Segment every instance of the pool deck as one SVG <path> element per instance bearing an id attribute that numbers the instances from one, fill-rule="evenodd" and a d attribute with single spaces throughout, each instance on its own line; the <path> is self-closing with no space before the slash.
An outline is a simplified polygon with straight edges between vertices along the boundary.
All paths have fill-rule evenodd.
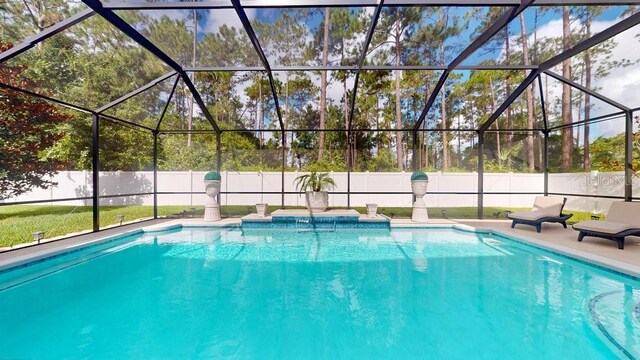
<path id="1" fill-rule="evenodd" d="M 577 241 L 577 232 L 570 228 L 565 230 L 560 224 L 544 224 L 541 233 L 536 233 L 535 228 L 530 226 L 520 225 L 511 230 L 511 222 L 507 220 L 471 220 L 433 219 L 426 223 L 416 223 L 408 219 L 391 219 L 391 228 L 422 227 L 456 227 L 469 230 L 473 229 L 495 233 L 515 238 L 520 241 L 586 261 L 640 278 L 640 237 L 627 237 L 624 250 L 618 250 L 615 242 L 610 240 L 587 237 L 582 243 Z M 197 219 L 160 219 L 108 229 L 97 233 L 88 233 L 57 241 L 48 241 L 36 246 L 24 246 L 0 253 L 0 270 L 7 267 L 75 249 L 86 244 L 93 243 L 128 232 L 138 231 L 142 229 L 149 231 L 158 231 L 170 227 L 185 226 L 189 227 L 202 226 L 213 226 L 217 227 L 236 226 L 241 223 L 241 218 L 227 218 L 214 223 L 204 221 Z"/>
<path id="2" fill-rule="evenodd" d="M 626 237 L 624 250 L 619 250 L 615 241 L 599 238 L 587 237 L 581 242 L 577 241 L 578 233 L 569 226 L 566 230 L 559 224 L 543 224 L 541 233 L 536 233 L 534 226 L 516 225 L 516 229 L 512 229 L 510 220 L 467 220 L 458 220 L 459 223 L 475 228 L 477 230 L 483 230 L 508 236 L 539 247 L 593 263 L 640 278 L 640 237 Z"/>

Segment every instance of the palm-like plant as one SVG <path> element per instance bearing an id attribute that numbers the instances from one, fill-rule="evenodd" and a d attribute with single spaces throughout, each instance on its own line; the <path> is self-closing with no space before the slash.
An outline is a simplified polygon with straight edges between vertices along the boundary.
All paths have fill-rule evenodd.
<path id="1" fill-rule="evenodd" d="M 294 182 L 297 189 L 301 192 L 311 191 L 318 192 L 335 188 L 336 184 L 334 180 L 330 177 L 328 173 L 311 172 L 311 173 L 303 175 L 297 177 Z"/>

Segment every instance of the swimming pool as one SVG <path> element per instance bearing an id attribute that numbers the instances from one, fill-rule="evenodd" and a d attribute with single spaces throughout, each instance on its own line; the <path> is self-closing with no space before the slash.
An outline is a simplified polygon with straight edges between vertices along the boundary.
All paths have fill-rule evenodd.
<path id="1" fill-rule="evenodd" d="M 273 359 L 354 358 L 492 358 L 538 359 L 543 358 L 640 358 L 640 281 L 540 250 L 500 236 L 447 229 L 339 229 L 334 232 L 298 232 L 294 230 L 225 228 L 187 228 L 179 230 L 134 235 L 0 273 L 0 358 L 39 359 L 80 358 L 215 358 L 220 357 Z"/>

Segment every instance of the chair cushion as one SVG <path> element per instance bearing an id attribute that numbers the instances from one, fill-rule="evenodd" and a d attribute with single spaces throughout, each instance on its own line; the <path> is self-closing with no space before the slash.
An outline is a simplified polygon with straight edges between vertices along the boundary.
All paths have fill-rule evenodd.
<path id="1" fill-rule="evenodd" d="M 631 202 L 613 201 L 611 206 L 605 218 L 606 221 L 610 221 L 618 223 L 628 224 L 640 228 L 640 202 Z"/>
<path id="2" fill-rule="evenodd" d="M 638 227 L 628 224 L 620 223 L 609 221 L 587 220 L 573 225 L 573 228 L 579 230 L 583 230 L 603 233 L 608 234 L 616 234 L 626 230 L 637 228 Z"/>
<path id="3" fill-rule="evenodd" d="M 549 217 L 556 217 L 560 216 L 562 210 L 564 205 L 564 198 L 557 196 L 537 196 L 534 202 L 534 206 L 531 212 L 539 212 L 539 213 Z"/>
<path id="4" fill-rule="evenodd" d="M 527 211 L 523 212 L 517 212 L 511 213 L 507 216 L 511 219 L 518 219 L 530 221 L 534 221 L 550 216 L 544 211 Z"/>

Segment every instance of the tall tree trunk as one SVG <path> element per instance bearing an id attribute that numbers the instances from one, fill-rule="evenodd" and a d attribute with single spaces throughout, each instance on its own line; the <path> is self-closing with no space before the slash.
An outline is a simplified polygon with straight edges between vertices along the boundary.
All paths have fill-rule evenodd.
<path id="1" fill-rule="evenodd" d="M 428 168 L 429 160 L 429 148 L 428 144 L 429 140 L 429 134 L 426 130 L 428 127 L 428 122 L 425 117 L 422 124 L 423 129 L 422 134 L 422 144 L 421 148 L 423 149 L 422 154 L 424 161 L 424 165 L 422 168 L 426 170 Z M 431 90 L 428 85 L 425 92 L 425 99 L 424 97 L 425 105 L 430 96 Z"/>
<path id="2" fill-rule="evenodd" d="M 427 131 L 423 131 L 423 137 L 422 142 L 424 163 L 423 169 L 426 171 L 428 169 L 429 163 L 429 134 Z M 425 126 L 427 125 L 422 125 Z"/>
<path id="3" fill-rule="evenodd" d="M 590 151 L 590 144 L 589 140 L 590 132 L 590 126 L 588 122 L 590 118 L 590 96 L 587 92 L 585 95 L 584 112 L 584 119 L 586 121 L 584 128 L 584 143 L 583 147 L 584 155 L 583 165 L 585 170 L 591 170 Z M 591 61 L 590 49 L 586 49 L 584 61 L 585 69 L 585 88 L 591 89 L 592 84 Z M 589 8 L 586 6 L 586 36 L 587 38 L 591 37 L 591 14 Z"/>
<path id="4" fill-rule="evenodd" d="M 577 113 L 577 121 L 578 123 L 582 121 L 582 112 L 581 112 L 583 104 L 583 97 L 582 92 L 579 92 L 578 95 L 577 100 L 578 98 L 577 109 L 579 110 Z M 576 128 L 574 147 L 579 148 L 580 144 L 581 135 L 580 131 L 580 127 Z M 584 84 L 584 64 L 580 64 L 580 74 L 579 78 L 580 78 L 579 82 L 580 84 Z"/>
<path id="5" fill-rule="evenodd" d="M 283 116 L 283 122 L 285 129 L 288 129 L 289 125 L 289 72 L 285 72 L 285 100 Z M 285 148 L 285 152 L 283 161 L 286 165 L 287 161 L 288 163 L 287 159 L 289 156 L 289 152 L 292 151 L 293 138 L 288 142 L 286 138 L 287 134 L 285 131 L 284 136 L 285 142 L 285 146 L 289 143 L 289 148 Z M 290 133 L 293 134 L 293 132 Z M 294 160 L 291 161 L 294 162 Z"/>
<path id="6" fill-rule="evenodd" d="M 348 127 L 348 120 L 349 106 L 348 101 L 349 99 L 348 94 L 347 81 L 346 76 L 343 81 L 344 102 L 343 109 L 344 113 L 345 133 L 345 139 L 346 139 L 344 159 L 347 164 L 349 163 L 349 149 L 351 145 L 349 137 L 350 133 Z"/>
<path id="7" fill-rule="evenodd" d="M 571 127 L 562 128 L 561 168 L 563 172 L 568 172 L 571 168 L 573 144 L 573 131 Z M 571 93 L 571 87 L 567 84 L 563 84 L 562 99 L 562 120 L 563 124 L 572 124 Z M 570 15 L 570 8 L 567 6 L 563 6 L 563 50 L 565 51 L 569 49 L 571 44 Z M 565 60 L 562 64 L 562 76 L 567 79 L 571 79 L 571 60 Z"/>
<path id="8" fill-rule="evenodd" d="M 448 135 L 447 128 L 448 130 L 446 103 L 447 105 L 446 90 L 446 85 L 443 85 L 441 93 L 442 100 L 441 105 L 442 128 L 443 130 L 442 134 L 443 150 L 443 170 L 447 170 L 450 166 L 450 155 L 448 143 Z M 445 46 L 443 40 L 440 45 L 441 57 L 441 64 L 444 65 L 446 60 L 445 55 Z"/>
<path id="9" fill-rule="evenodd" d="M 505 29 L 505 64 L 510 65 L 511 56 L 510 41 L 510 34 L 508 25 Z M 512 113 L 511 106 L 506 109 L 505 115 L 506 121 L 506 125 L 508 129 L 513 129 L 512 117 Z M 507 75 L 505 79 L 505 91 L 506 93 L 505 98 L 511 94 L 511 86 L 509 73 L 507 71 Z M 513 133 L 510 132 L 506 133 L 507 141 L 507 148 L 512 149 L 513 147 Z M 510 164 L 512 163 L 512 153 L 513 152 L 509 151 L 507 157 L 507 163 Z"/>
<path id="10" fill-rule="evenodd" d="M 400 172 L 404 170 L 403 142 L 402 123 L 401 103 L 400 82 L 401 70 L 395 70 L 395 114 L 396 132 L 397 167 Z M 396 58 L 395 62 L 396 66 L 400 66 L 400 57 L 401 53 L 400 48 L 401 33 L 400 30 L 401 23 L 400 14 L 400 8 L 397 6 L 396 11 L 395 32 L 394 36 L 395 44 L 395 52 Z"/>
<path id="11" fill-rule="evenodd" d="M 462 153 L 461 132 L 458 132 L 456 136 L 457 138 L 457 157 L 456 155 L 457 163 L 457 167 L 461 169 L 462 167 Z M 461 128 L 460 119 L 460 115 L 459 113 L 457 117 L 458 121 L 457 124 L 457 128 L 460 129 Z"/>
<path id="12" fill-rule="evenodd" d="M 264 128 L 264 117 L 262 91 L 262 77 L 258 72 L 258 83 L 259 89 L 258 108 L 257 110 L 258 114 L 258 128 L 261 130 L 265 129 Z M 264 132 L 260 131 L 259 136 L 260 144 L 260 148 L 261 150 L 264 145 Z"/>
<path id="13" fill-rule="evenodd" d="M 38 33 L 46 29 L 50 25 L 46 23 L 47 15 L 51 15 L 51 12 L 47 10 L 46 1 L 38 1 L 31 3 L 31 4 L 24 0 L 21 0 L 24 6 L 28 13 L 28 17 Z M 44 42 L 38 42 L 36 47 L 41 50 Z M 0 29 L 0 35 L 4 35 L 3 29 Z M 0 4 L 0 10 L 2 7 Z"/>
<path id="14" fill-rule="evenodd" d="M 197 16 L 197 10 L 193 8 L 193 19 L 194 33 L 192 47 L 192 66 L 196 68 L 196 60 L 197 38 L 198 27 Z M 193 121 L 194 101 L 193 96 L 190 96 L 189 99 L 188 127 L 188 140 L 187 146 L 191 148 L 192 142 L 192 136 L 191 131 L 193 127 Z M 191 75 L 191 79 L 192 83 L 195 83 L 195 71 Z"/>
<path id="15" fill-rule="evenodd" d="M 447 121 L 446 98 L 445 87 L 443 86 L 441 93 L 442 98 L 441 105 L 441 113 L 442 121 L 441 128 L 443 129 L 442 134 L 442 143 L 443 148 L 442 152 L 443 166 L 443 170 L 447 170 L 450 165 L 448 139 L 448 132 L 446 131 L 448 128 Z"/>
<path id="16" fill-rule="evenodd" d="M 494 113 L 496 110 L 496 102 L 495 89 L 492 77 L 490 75 L 489 79 L 489 83 L 491 99 L 491 113 Z M 496 133 L 496 158 L 500 166 L 502 165 L 501 150 L 500 132 L 498 130 Z M 499 122 L 495 120 L 496 129 L 499 130 Z"/>
<path id="17" fill-rule="evenodd" d="M 322 160 L 324 151 L 325 135 L 324 131 L 325 127 L 326 107 L 327 81 L 327 71 L 323 70 L 321 73 L 321 88 L 320 111 L 320 121 L 319 128 L 320 126 L 319 141 L 318 160 Z M 324 15 L 324 25 L 322 61 L 322 66 L 326 68 L 328 61 L 329 39 L 330 17 L 330 9 L 332 8 L 326 7 Z"/>
<path id="18" fill-rule="evenodd" d="M 535 128 L 534 98 L 533 87 L 529 86 L 526 91 L 527 115 L 527 126 L 529 130 Z M 527 31 L 526 29 L 524 13 L 520 13 L 521 38 L 523 50 L 523 64 L 526 66 L 530 65 Z M 528 130 L 527 135 L 526 146 L 528 170 L 532 173 L 535 169 L 534 139 L 533 132 Z"/>
<path id="19" fill-rule="evenodd" d="M 539 9 L 536 7 L 534 11 L 534 24 L 533 55 L 534 63 L 538 63 L 538 38 L 537 33 L 538 29 Z M 543 138 L 540 136 L 536 136 L 538 148 L 538 161 L 542 168 L 543 166 L 543 146 L 544 148 Z M 539 89 L 539 91 L 543 91 L 543 89 Z M 535 88 L 535 81 L 534 83 L 534 90 Z M 535 94 L 535 89 L 534 92 Z"/>
<path id="20" fill-rule="evenodd" d="M 421 154 L 420 163 L 420 168 L 426 170 L 429 166 L 429 134 L 426 130 L 428 126 L 427 125 L 427 120 L 426 117 L 422 123 L 422 140 L 420 143 L 420 156 Z M 429 99 L 430 91 L 428 86 L 424 94 L 424 99 L 425 105 Z"/>

